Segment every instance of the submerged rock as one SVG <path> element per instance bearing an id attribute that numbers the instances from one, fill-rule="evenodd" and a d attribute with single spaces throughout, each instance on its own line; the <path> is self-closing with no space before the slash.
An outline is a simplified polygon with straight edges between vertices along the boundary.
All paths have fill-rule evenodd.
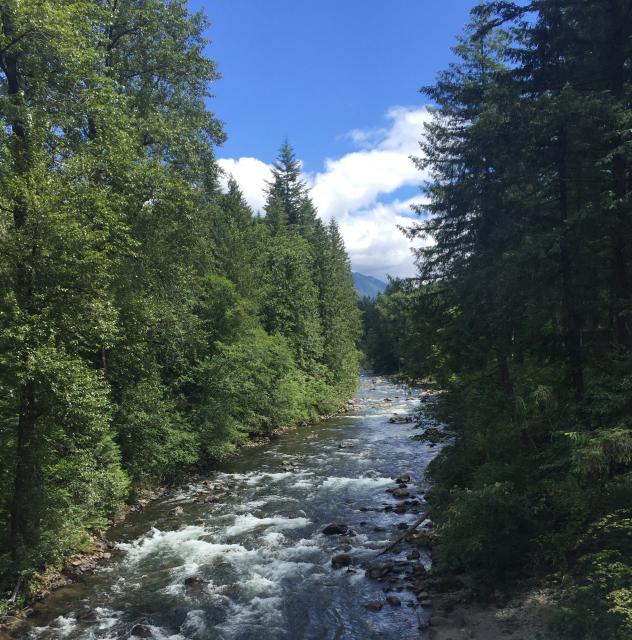
<path id="1" fill-rule="evenodd" d="M 394 595 L 388 595 L 386 598 L 386 602 L 392 606 L 401 606 L 401 602 L 400 598 Z"/>
<path id="2" fill-rule="evenodd" d="M 383 603 L 379 601 L 375 600 L 368 603 L 365 606 L 368 610 L 373 611 L 380 611 L 383 607 Z"/>
<path id="3" fill-rule="evenodd" d="M 322 531 L 323 535 L 349 535 L 350 531 L 347 525 L 341 523 L 333 522 L 325 527 Z"/>

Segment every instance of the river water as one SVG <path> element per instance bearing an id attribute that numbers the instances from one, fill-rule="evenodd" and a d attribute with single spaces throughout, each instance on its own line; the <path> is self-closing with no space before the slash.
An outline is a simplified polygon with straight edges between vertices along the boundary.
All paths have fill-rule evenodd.
<path id="1" fill-rule="evenodd" d="M 401 533 L 402 523 L 412 523 L 423 506 L 424 470 L 436 451 L 426 443 L 412 440 L 413 424 L 389 424 L 392 414 L 410 414 L 419 407 L 419 392 L 363 376 L 354 409 L 343 416 L 284 434 L 266 447 L 246 450 L 202 481 L 177 489 L 139 513 L 132 514 L 115 532 L 117 544 L 111 559 L 73 585 L 58 590 L 39 605 L 24 636 L 32 640 L 73 639 L 127 640 L 136 623 L 135 634 L 160 640 L 403 640 L 423 637 L 417 628 L 429 615 L 402 585 L 392 585 L 401 601 L 401 606 L 384 605 L 378 612 L 366 608 L 371 601 L 385 602 L 384 584 L 367 578 L 362 567 Z M 401 503 L 385 490 L 396 487 L 394 477 L 406 473 L 412 475 L 410 490 L 423 505 L 404 514 L 391 510 Z M 347 524 L 355 534 L 346 538 L 321 532 L 332 521 Z M 351 555 L 352 565 L 341 569 L 332 568 L 331 558 L 342 551 Z M 422 555 L 420 562 L 428 566 L 431 559 Z"/>

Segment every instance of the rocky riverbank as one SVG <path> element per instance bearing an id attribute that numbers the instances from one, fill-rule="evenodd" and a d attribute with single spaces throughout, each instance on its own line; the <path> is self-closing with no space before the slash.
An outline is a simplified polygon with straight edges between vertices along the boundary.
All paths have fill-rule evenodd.
<path id="1" fill-rule="evenodd" d="M 264 640 L 309 637 L 318 629 L 327 634 L 334 630 L 353 640 L 380 638 L 392 640 L 477 638 L 483 640 L 511 637 L 521 640 L 535 640 L 536 635 L 521 635 L 525 629 L 539 629 L 541 593 L 520 602 L 500 597 L 493 607 L 479 604 L 477 586 L 461 576 L 440 576 L 432 569 L 431 552 L 436 540 L 434 524 L 427 518 L 425 468 L 451 436 L 427 411 L 435 396 L 432 390 L 409 391 L 378 379 L 364 382 L 362 393 L 344 416 L 298 431 L 291 431 L 264 446 L 245 451 L 213 473 L 195 477 L 178 487 L 142 495 L 105 538 L 95 538 L 91 552 L 69 557 L 55 587 L 80 579 L 74 586 L 56 590 L 26 611 L 29 637 L 43 640 L 129 637 L 169 637 L 244 640 L 257 636 Z"/>
<path id="2" fill-rule="evenodd" d="M 0 640 L 5 640 L 2 634 L 7 637 L 21 628 L 33 614 L 35 606 L 57 590 L 71 585 L 109 561 L 117 544 L 117 536 L 121 527 L 129 517 L 140 513 L 154 502 L 161 499 L 167 499 L 169 494 L 178 491 L 178 487 L 158 486 L 135 488 L 134 498 L 112 521 L 109 530 L 94 532 L 82 550 L 66 557 L 60 566 L 48 566 L 40 573 L 30 578 L 30 584 L 22 583 L 17 585 L 15 597 L 4 605 L 5 612 L 0 615 Z M 308 422 L 275 429 L 269 435 L 252 437 L 242 444 L 235 454 L 236 457 L 244 450 L 259 448 L 270 445 L 272 440 L 301 427 L 311 426 Z M 352 398 L 341 407 L 338 413 L 318 416 L 318 422 L 324 422 L 354 410 L 358 407 L 357 399 Z M 200 499 L 207 502 L 213 502 L 221 499 L 227 493 L 220 488 L 213 496 L 209 491 L 202 491 Z M 205 474 L 191 473 L 185 482 L 200 483 L 205 488 L 214 487 L 213 483 L 203 479 Z M 293 465 L 284 460 L 282 464 L 286 471 L 292 470 Z M 14 600 L 23 603 L 18 606 L 13 604 Z"/>

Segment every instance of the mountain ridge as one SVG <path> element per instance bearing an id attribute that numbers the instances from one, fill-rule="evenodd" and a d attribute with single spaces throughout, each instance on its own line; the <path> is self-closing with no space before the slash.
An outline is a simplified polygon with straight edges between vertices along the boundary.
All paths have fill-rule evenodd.
<path id="1" fill-rule="evenodd" d="M 353 272 L 353 279 L 355 288 L 358 295 L 361 299 L 367 297 L 373 299 L 385 291 L 387 287 L 387 283 L 377 278 L 357 272 Z"/>

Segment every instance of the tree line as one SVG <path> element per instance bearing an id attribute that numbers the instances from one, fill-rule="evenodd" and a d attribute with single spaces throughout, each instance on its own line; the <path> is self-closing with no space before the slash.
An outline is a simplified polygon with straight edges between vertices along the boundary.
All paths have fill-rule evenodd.
<path id="1" fill-rule="evenodd" d="M 421 218 L 406 231 L 411 237 L 424 238 L 428 245 L 417 252 L 418 274 L 412 279 L 392 282 L 387 294 L 364 304 L 365 346 L 376 368 L 416 379 L 435 378 L 445 391 L 437 413 L 456 429 L 456 440 L 432 464 L 431 507 L 439 524 L 437 560 L 444 570 L 477 574 L 485 587 L 551 575 L 561 587 L 558 637 L 622 640 L 632 634 L 632 178 L 632 3 L 628 0 L 532 0 L 528 2 L 484 1 L 473 9 L 471 22 L 455 48 L 457 59 L 424 91 L 433 116 L 425 131 L 417 164 L 430 175 L 424 190 L 427 202 L 416 209 Z"/>
<path id="2" fill-rule="evenodd" d="M 85 545 L 91 532 L 104 528 L 138 486 L 177 480 L 187 471 L 231 454 L 248 436 L 315 419 L 338 408 L 356 387 L 360 322 L 348 258 L 337 226 L 320 222 L 293 149 L 285 142 L 274 167 L 263 216 L 253 214 L 234 180 L 224 189 L 214 150 L 224 139 L 223 127 L 206 107 L 211 85 L 219 78 L 215 64 L 204 55 L 206 21 L 202 15 L 189 13 L 184 0 L 8 0 L 0 6 L 0 589 L 5 591 Z"/>

